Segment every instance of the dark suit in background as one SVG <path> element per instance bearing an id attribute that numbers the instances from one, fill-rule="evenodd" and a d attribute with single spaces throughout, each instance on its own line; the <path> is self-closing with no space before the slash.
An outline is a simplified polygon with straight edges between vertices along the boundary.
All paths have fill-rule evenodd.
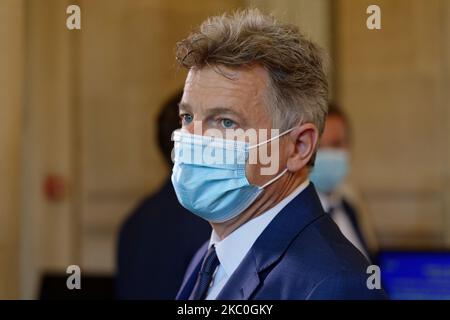
<path id="1" fill-rule="evenodd" d="M 183 275 L 191 258 L 204 241 L 211 236 L 211 227 L 207 222 L 195 216 L 182 207 L 178 201 L 170 180 L 168 178 L 164 185 L 157 193 L 146 198 L 130 215 L 123 224 L 119 235 L 117 261 L 116 297 L 120 299 L 174 299 L 178 289 L 181 284 Z M 178 104 L 182 96 L 182 90 L 165 103 L 158 119 L 158 130 L 157 135 L 160 149 L 166 160 L 169 167 L 172 168 L 171 155 L 172 146 L 171 135 L 173 131 L 179 127 Z"/>
<path id="2" fill-rule="evenodd" d="M 197 250 L 211 234 L 211 228 L 209 224 L 190 213 L 179 204 L 169 179 L 159 192 L 143 201 L 125 222 L 120 233 L 118 251 L 117 297 L 121 299 L 174 299 L 182 281 L 183 275 L 191 259 Z"/>

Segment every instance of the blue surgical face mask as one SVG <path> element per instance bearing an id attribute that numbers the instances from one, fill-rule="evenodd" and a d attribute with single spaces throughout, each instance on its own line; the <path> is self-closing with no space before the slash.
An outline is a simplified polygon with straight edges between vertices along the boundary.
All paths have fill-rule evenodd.
<path id="1" fill-rule="evenodd" d="M 315 163 L 309 177 L 319 191 L 324 194 L 330 194 L 342 183 L 348 172 L 349 168 L 349 156 L 347 151 L 339 149 L 323 148 L 324 149 L 319 149 L 316 155 Z"/>
<path id="2" fill-rule="evenodd" d="M 277 138 L 293 130 L 291 129 L 271 139 L 253 146 L 245 142 L 221 139 L 213 137 L 198 135 L 194 135 L 177 130 L 172 137 L 174 144 L 173 156 L 174 164 L 171 179 L 178 199 L 183 207 L 202 218 L 210 222 L 218 223 L 230 220 L 237 216 L 250 206 L 258 197 L 266 187 L 278 179 L 287 172 L 287 168 L 262 186 L 251 185 L 245 175 L 246 163 L 249 157 L 249 150 Z"/>

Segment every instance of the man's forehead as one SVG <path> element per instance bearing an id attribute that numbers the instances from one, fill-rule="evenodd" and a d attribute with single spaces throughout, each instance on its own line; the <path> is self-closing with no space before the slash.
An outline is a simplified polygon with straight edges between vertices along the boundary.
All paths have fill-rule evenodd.
<path id="1" fill-rule="evenodd" d="M 237 70 L 230 69 L 220 70 L 216 70 L 210 67 L 198 70 L 191 70 L 187 78 L 183 96 L 180 106 L 180 110 L 184 110 L 191 113 L 214 114 L 234 114 L 240 120 L 239 125 L 243 127 L 266 127 L 271 125 L 271 121 L 270 116 L 264 107 L 266 102 L 265 98 L 266 83 L 265 79 L 267 72 L 262 68 L 244 68 Z M 224 75 L 222 72 L 234 71 Z"/>
<path id="2" fill-rule="evenodd" d="M 223 66 L 205 67 L 201 69 L 191 69 L 188 74 L 185 85 L 185 91 L 201 90 L 205 94 L 212 93 L 210 94 L 222 93 L 225 95 L 241 95 L 247 97 L 256 96 L 262 94 L 266 87 L 267 81 L 267 72 L 261 67 L 257 66 L 241 68 L 230 68 Z"/>

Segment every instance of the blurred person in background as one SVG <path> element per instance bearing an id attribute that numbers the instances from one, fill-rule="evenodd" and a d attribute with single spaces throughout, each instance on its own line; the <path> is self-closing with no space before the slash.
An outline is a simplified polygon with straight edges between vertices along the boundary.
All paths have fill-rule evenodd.
<path id="1" fill-rule="evenodd" d="M 336 105 L 330 104 L 324 130 L 316 157 L 314 167 L 310 175 L 311 180 L 317 188 L 322 205 L 325 211 L 329 213 L 347 239 L 356 247 L 368 258 L 373 259 L 378 249 L 378 245 L 373 226 L 363 203 L 354 190 L 345 180 L 350 169 L 350 159 L 349 155 L 351 140 L 351 130 L 349 121 L 345 113 Z"/>
<path id="2" fill-rule="evenodd" d="M 190 260 L 198 248 L 211 235 L 211 228 L 207 222 L 191 214 L 178 203 L 172 184 L 168 178 L 160 190 L 146 198 L 128 217 L 121 228 L 118 244 L 118 268 L 116 289 L 118 299 L 174 299 L 183 277 L 184 272 Z M 164 104 L 158 118 L 158 141 L 160 149 L 169 167 L 173 165 L 171 158 L 172 145 L 171 138 L 172 132 L 179 127 L 178 103 L 182 96 L 182 90 Z"/>

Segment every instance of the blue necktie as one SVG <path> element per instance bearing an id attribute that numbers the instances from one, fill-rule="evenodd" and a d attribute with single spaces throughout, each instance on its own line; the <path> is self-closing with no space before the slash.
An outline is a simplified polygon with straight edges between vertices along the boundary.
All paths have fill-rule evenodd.
<path id="1" fill-rule="evenodd" d="M 196 283 L 189 299 L 190 300 L 204 300 L 213 277 L 215 270 L 220 263 L 215 250 L 215 246 L 212 246 L 208 251 L 206 255 L 202 264 L 201 269 L 197 277 Z"/>

